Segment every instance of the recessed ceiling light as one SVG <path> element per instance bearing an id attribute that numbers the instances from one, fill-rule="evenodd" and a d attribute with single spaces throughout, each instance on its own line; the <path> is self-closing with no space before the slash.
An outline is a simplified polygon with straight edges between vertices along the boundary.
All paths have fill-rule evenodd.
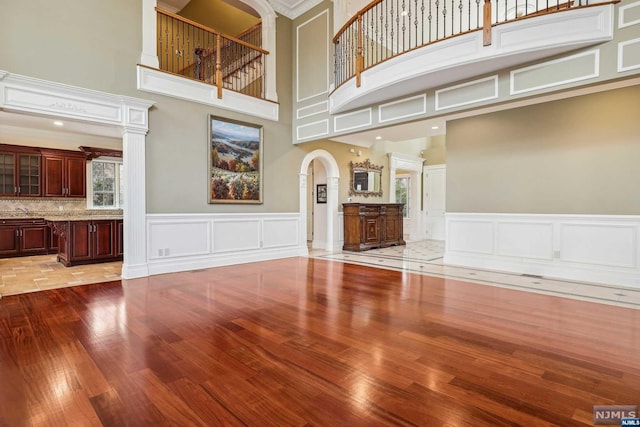
<path id="1" fill-rule="evenodd" d="M 375 139 L 377 140 L 381 140 L 382 138 L 382 136 L 376 136 Z"/>
<path id="2" fill-rule="evenodd" d="M 432 130 L 436 130 L 439 129 L 439 126 L 432 126 L 431 128 Z"/>
<path id="3" fill-rule="evenodd" d="M 52 123 L 56 126 L 62 126 L 65 124 L 61 121 L 55 121 Z"/>

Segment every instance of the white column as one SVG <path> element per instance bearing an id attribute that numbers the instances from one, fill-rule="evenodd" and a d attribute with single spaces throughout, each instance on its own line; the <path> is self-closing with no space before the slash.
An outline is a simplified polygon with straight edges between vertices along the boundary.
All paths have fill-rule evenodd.
<path id="1" fill-rule="evenodd" d="M 276 15 L 273 13 L 266 17 L 262 15 L 262 32 L 263 48 L 269 52 L 265 59 L 265 99 L 276 102 L 278 101 L 278 96 L 276 90 L 276 67 L 277 63 L 276 46 Z"/>
<path id="2" fill-rule="evenodd" d="M 145 139 L 146 131 L 138 129 L 125 128 L 123 134 L 123 159 L 125 178 L 125 193 L 123 214 L 124 224 L 123 242 L 124 258 L 122 269 L 122 278 L 128 279 L 149 276 L 146 248 L 147 242 L 146 217 L 146 188 L 145 165 Z"/>
<path id="3" fill-rule="evenodd" d="M 339 187 L 339 177 L 327 177 L 327 234 L 326 251 L 335 251 L 334 245 L 338 240 L 337 230 L 335 226 L 338 215 L 339 193 L 338 191 Z"/>
<path id="4" fill-rule="evenodd" d="M 307 245 L 306 236 L 307 238 L 307 213 L 308 179 L 308 174 L 299 173 L 299 211 L 300 215 L 299 224 L 299 247 L 304 248 L 308 250 Z"/>

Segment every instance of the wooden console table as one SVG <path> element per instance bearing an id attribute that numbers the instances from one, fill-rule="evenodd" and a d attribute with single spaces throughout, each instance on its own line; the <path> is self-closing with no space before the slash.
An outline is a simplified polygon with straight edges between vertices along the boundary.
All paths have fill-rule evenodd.
<path id="1" fill-rule="evenodd" d="M 343 250 L 352 251 L 362 251 L 374 248 L 386 247 L 394 245 L 404 245 L 403 234 L 403 204 L 397 203 L 378 204 L 364 203 L 343 203 L 344 215 L 344 241 Z"/>

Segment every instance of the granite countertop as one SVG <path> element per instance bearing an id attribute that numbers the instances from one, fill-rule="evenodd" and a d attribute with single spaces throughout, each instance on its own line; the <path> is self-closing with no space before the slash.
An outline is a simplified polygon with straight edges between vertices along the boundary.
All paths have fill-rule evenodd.
<path id="1" fill-rule="evenodd" d="M 71 221 L 94 220 L 118 220 L 123 218 L 122 214 L 118 213 L 94 211 L 95 212 L 30 212 L 28 216 L 21 212 L 0 212 L 0 220 L 16 219 L 25 220 L 30 220 L 43 219 L 49 221 Z"/>

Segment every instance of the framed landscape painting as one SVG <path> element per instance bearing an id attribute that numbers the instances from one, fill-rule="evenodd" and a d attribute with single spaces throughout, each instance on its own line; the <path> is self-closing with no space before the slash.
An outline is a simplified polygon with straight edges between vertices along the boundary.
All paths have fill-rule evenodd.
<path id="1" fill-rule="evenodd" d="M 263 203 L 263 176 L 262 165 L 263 135 L 262 126 L 210 115 L 209 120 L 209 203 L 225 203 L 258 204 Z"/>

